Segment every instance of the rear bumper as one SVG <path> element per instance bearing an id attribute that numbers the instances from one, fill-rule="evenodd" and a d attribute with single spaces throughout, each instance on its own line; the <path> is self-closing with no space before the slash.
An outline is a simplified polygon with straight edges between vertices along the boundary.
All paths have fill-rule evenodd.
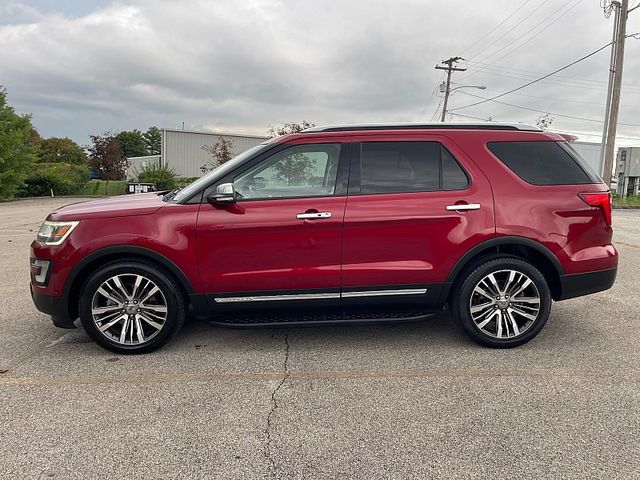
<path id="1" fill-rule="evenodd" d="M 39 311 L 50 315 L 54 325 L 60 328 L 72 329 L 76 328 L 74 324 L 74 319 L 70 318 L 66 297 L 62 296 L 51 296 L 42 294 L 36 291 L 33 285 L 30 285 L 31 296 L 35 306 Z"/>
<path id="2" fill-rule="evenodd" d="M 564 300 L 603 291 L 611 288 L 615 280 L 617 273 L 617 268 L 612 269 L 575 274 L 560 276 L 561 290 L 561 296 L 555 300 Z"/>

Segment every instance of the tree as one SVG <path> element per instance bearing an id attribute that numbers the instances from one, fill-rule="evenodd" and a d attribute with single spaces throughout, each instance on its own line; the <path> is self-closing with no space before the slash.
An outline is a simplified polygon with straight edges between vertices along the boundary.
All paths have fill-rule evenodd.
<path id="1" fill-rule="evenodd" d="M 204 173 L 214 169 L 230 160 L 233 156 L 233 142 L 220 136 L 219 139 L 213 146 L 203 145 L 202 149 L 212 155 L 212 159 L 201 166 L 201 171 Z"/>
<path id="2" fill-rule="evenodd" d="M 308 128 L 314 127 L 316 124 L 303 120 L 300 124 L 292 122 L 285 123 L 281 126 L 276 128 L 271 125 L 268 126 L 267 130 L 267 134 L 269 138 L 273 138 L 279 136 L 298 133 Z"/>
<path id="3" fill-rule="evenodd" d="M 32 128 L 30 115 L 18 115 L 6 102 L 7 93 L 5 89 L 0 86 L 0 198 L 7 198 L 13 195 L 26 177 L 32 163 L 36 161 L 37 146 L 32 143 Z"/>
<path id="4" fill-rule="evenodd" d="M 105 180 L 119 180 L 124 178 L 126 170 L 128 166 L 128 162 L 122 150 L 120 143 L 114 135 L 110 132 L 106 132 L 102 135 L 94 135 L 90 136 L 93 145 L 88 146 L 89 156 L 89 168 L 101 178 Z"/>
<path id="5" fill-rule="evenodd" d="M 139 130 L 135 129 L 131 131 L 123 131 L 119 133 L 115 137 L 120 144 L 120 146 L 125 157 L 136 157 L 149 155 L 142 132 Z"/>
<path id="6" fill-rule="evenodd" d="M 151 126 L 143 135 L 143 137 L 148 154 L 149 155 L 159 155 L 161 152 L 161 131 L 155 126 Z"/>
<path id="7" fill-rule="evenodd" d="M 280 179 L 287 182 L 288 185 L 301 185 L 312 173 L 316 163 L 315 161 L 302 153 L 295 153 L 287 157 L 282 161 L 275 164 L 273 168 L 276 172 L 276 176 Z M 304 120 L 300 124 L 293 122 L 284 123 L 282 126 L 275 128 L 270 124 L 267 130 L 267 135 L 271 138 L 285 135 L 298 133 L 308 128 L 315 126 L 315 124 Z"/>
<path id="8" fill-rule="evenodd" d="M 547 130 L 551 125 L 553 123 L 554 119 L 551 115 L 547 113 L 538 117 L 536 121 L 536 125 L 543 130 Z"/>
<path id="9" fill-rule="evenodd" d="M 287 182 L 287 185 L 303 185 L 311 176 L 314 170 L 316 163 L 314 159 L 310 158 L 303 153 L 299 152 L 288 155 L 283 160 L 274 164 L 273 168 L 276 173 L 276 177 Z"/>
<path id="10" fill-rule="evenodd" d="M 86 165 L 87 159 L 84 149 L 77 144 L 72 140 L 68 138 L 62 138 L 53 137 L 40 140 L 39 161 L 45 163 L 66 163 L 80 165 Z"/>

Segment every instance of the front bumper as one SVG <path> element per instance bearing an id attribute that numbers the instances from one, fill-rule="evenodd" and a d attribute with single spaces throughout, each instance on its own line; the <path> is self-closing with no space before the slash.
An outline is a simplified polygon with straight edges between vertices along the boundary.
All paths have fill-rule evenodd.
<path id="1" fill-rule="evenodd" d="M 68 329 L 76 328 L 74 324 L 75 319 L 72 319 L 69 314 L 68 307 L 68 303 L 66 297 L 62 296 L 53 296 L 45 295 L 37 291 L 35 287 L 31 284 L 30 286 L 31 296 L 35 306 L 39 311 L 50 315 L 53 323 L 56 327 Z"/>
<path id="2" fill-rule="evenodd" d="M 617 268 L 612 269 L 560 276 L 561 294 L 557 300 L 564 300 L 603 291 L 611 288 L 615 280 L 617 273 Z"/>

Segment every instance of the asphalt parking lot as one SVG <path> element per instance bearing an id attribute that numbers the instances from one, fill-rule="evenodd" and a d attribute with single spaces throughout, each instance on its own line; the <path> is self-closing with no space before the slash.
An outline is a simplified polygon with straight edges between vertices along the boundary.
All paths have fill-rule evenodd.
<path id="1" fill-rule="evenodd" d="M 618 280 L 610 291 L 555 304 L 548 324 L 537 338 L 520 348 L 504 351 L 484 349 L 469 342 L 444 315 L 421 323 L 377 326 L 244 330 L 223 329 L 204 323 L 188 324 L 177 339 L 158 352 L 142 356 L 116 356 L 93 344 L 82 330 L 66 331 L 52 327 L 48 317 L 34 310 L 28 291 L 28 246 L 46 213 L 70 199 L 40 199 L 0 204 L 0 478 L 314 478 L 402 479 L 409 478 L 640 478 L 640 211 L 614 211 L 615 241 L 621 257 Z"/>

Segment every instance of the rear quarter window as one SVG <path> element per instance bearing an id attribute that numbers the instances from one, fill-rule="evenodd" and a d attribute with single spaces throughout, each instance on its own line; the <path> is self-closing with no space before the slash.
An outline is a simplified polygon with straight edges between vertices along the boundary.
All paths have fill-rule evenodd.
<path id="1" fill-rule="evenodd" d="M 558 142 L 548 141 L 538 142 L 491 142 L 487 145 L 490 151 L 504 164 L 522 179 L 530 184 L 543 186 L 550 185 L 591 184 L 601 182 L 600 178 L 590 170 L 588 166 L 577 156 L 572 155 L 571 150 L 563 147 Z"/>

